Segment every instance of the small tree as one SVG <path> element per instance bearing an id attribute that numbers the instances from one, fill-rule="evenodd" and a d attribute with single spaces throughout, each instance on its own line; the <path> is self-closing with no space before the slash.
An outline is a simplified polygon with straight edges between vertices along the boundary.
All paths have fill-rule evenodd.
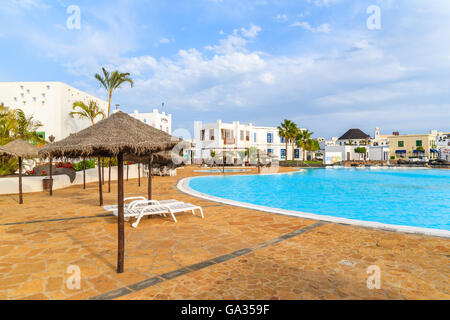
<path id="1" fill-rule="evenodd" d="M 73 118 L 77 115 L 79 119 L 89 119 L 94 126 L 95 122 L 95 119 L 100 116 L 103 120 L 105 118 L 105 114 L 98 105 L 95 101 L 91 100 L 92 101 L 89 101 L 88 105 L 81 101 L 74 102 L 72 107 L 73 111 L 68 114 Z"/>
<path id="2" fill-rule="evenodd" d="M 358 147 L 354 149 L 355 153 L 358 153 L 360 156 L 361 159 L 361 155 L 365 155 L 367 151 L 365 147 Z"/>

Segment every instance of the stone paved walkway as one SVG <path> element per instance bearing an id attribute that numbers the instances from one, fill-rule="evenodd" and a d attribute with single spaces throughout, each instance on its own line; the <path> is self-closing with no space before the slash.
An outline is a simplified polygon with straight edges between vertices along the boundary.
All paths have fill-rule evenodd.
<path id="1" fill-rule="evenodd" d="M 450 241 L 446 239 L 398 233 L 327 223 L 255 211 L 206 201 L 180 193 L 174 186 L 179 178 L 196 175 L 191 167 L 179 170 L 177 177 L 154 177 L 154 197 L 161 200 L 174 198 L 204 206 L 205 220 L 187 213 L 177 215 L 178 224 L 167 218 L 157 217 L 142 220 L 139 228 L 134 229 L 126 222 L 126 246 L 125 273 L 119 275 L 115 271 L 116 262 L 117 230 L 116 218 L 107 215 L 98 205 L 98 193 L 95 184 L 89 184 L 87 191 L 78 186 L 56 191 L 52 199 L 45 193 L 25 194 L 23 207 L 17 204 L 17 196 L 0 196 L 0 299 L 93 299 L 98 298 L 135 299 L 392 299 L 450 299 Z M 367 277 L 366 268 L 375 264 L 381 269 L 381 290 L 369 290 L 366 285 Z M 71 265 L 79 266 L 81 273 L 81 289 L 69 290 L 66 285 L 67 269 Z M 137 180 L 131 180 L 125 184 L 126 196 L 145 195 L 147 186 L 143 178 L 142 187 L 137 187 Z M 116 204 L 116 183 L 111 194 L 105 193 L 105 204 Z"/>

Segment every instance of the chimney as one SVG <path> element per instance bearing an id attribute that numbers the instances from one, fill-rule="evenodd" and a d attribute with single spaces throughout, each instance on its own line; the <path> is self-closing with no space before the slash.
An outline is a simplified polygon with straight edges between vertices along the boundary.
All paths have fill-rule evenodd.
<path id="1" fill-rule="evenodd" d="M 399 132 L 397 131 L 395 132 L 393 132 L 394 137 L 395 136 L 399 136 Z"/>

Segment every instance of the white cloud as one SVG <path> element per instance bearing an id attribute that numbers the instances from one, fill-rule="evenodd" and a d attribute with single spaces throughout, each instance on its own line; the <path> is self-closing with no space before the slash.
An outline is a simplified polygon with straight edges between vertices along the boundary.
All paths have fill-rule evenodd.
<path id="1" fill-rule="evenodd" d="M 325 6 L 329 6 L 336 3 L 340 2 L 342 0 L 307 0 L 308 3 L 313 3 L 317 6 L 321 7 Z"/>
<path id="2" fill-rule="evenodd" d="M 331 30 L 329 25 L 327 24 L 323 24 L 316 27 L 312 27 L 308 22 L 304 22 L 298 21 L 290 25 L 292 27 L 301 27 L 305 29 L 314 33 L 329 33 Z"/>
<path id="3" fill-rule="evenodd" d="M 260 26 L 257 26 L 253 24 L 251 24 L 249 29 L 243 28 L 241 28 L 241 32 L 243 37 L 248 38 L 253 38 L 257 36 L 261 30 L 262 30 Z"/>
<path id="4" fill-rule="evenodd" d="M 26 20 L 21 22 L 27 32 L 20 33 L 14 28 L 1 30 L 10 38 L 12 32 L 38 55 L 47 55 L 79 78 L 79 83 L 90 91 L 98 87 L 91 75 L 103 65 L 132 73 L 136 83 L 135 88 L 125 87 L 114 97 L 124 105 L 145 110 L 164 101 L 174 109 L 174 121 L 189 119 L 189 130 L 195 113 L 197 120 L 206 120 L 211 116 L 234 118 L 261 124 L 276 124 L 281 116 L 289 118 L 322 135 L 343 131 L 349 127 L 366 125 L 365 129 L 380 125 L 405 132 L 429 130 L 433 125 L 448 130 L 449 111 L 448 96 L 450 65 L 450 43 L 444 41 L 450 34 L 450 23 L 447 18 L 450 11 L 448 2 L 423 3 L 411 0 L 397 12 L 389 12 L 391 20 L 384 16 L 382 32 L 372 32 L 365 29 L 363 20 L 361 29 L 344 29 L 333 19 L 333 34 L 328 24 L 312 25 L 299 17 L 296 26 L 321 35 L 297 50 L 291 50 L 299 43 L 292 40 L 293 45 L 287 44 L 287 50 L 274 53 L 256 41 L 265 34 L 260 26 L 252 24 L 234 30 L 229 34 L 221 33 L 220 39 L 211 41 L 205 46 L 179 48 L 176 53 L 161 57 L 152 52 L 153 46 L 139 56 L 134 52 L 143 52 L 132 18 L 125 13 L 117 16 L 110 12 L 98 16 L 103 28 L 95 28 L 84 21 L 81 31 L 70 33 L 56 28 L 49 34 Z M 158 43 L 162 35 L 158 35 L 151 43 Z M 274 117 L 274 108 L 281 111 Z M 204 111 L 215 111 L 212 116 Z"/>
<path id="5" fill-rule="evenodd" d="M 276 15 L 273 19 L 273 21 L 278 22 L 284 22 L 288 21 L 288 16 L 285 14 L 280 14 Z"/>

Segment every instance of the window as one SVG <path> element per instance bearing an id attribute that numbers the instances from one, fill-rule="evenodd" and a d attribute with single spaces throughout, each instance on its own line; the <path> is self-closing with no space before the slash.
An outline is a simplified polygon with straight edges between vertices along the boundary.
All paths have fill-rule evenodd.
<path id="1" fill-rule="evenodd" d="M 295 149 L 294 151 L 294 155 L 295 159 L 301 158 L 300 157 L 300 150 L 299 149 Z"/>
<path id="2" fill-rule="evenodd" d="M 240 140 L 243 141 L 244 139 L 244 131 L 242 130 L 240 130 Z"/>
<path id="3" fill-rule="evenodd" d="M 267 149 L 267 153 L 269 154 L 273 154 L 273 149 Z"/>
<path id="4" fill-rule="evenodd" d="M 246 141 L 250 141 L 250 132 L 248 131 L 246 131 Z"/>
<path id="5" fill-rule="evenodd" d="M 267 143 L 272 143 L 273 141 L 273 133 L 267 133 Z"/>
<path id="6" fill-rule="evenodd" d="M 205 130 L 201 130 L 200 133 L 200 140 L 203 141 L 205 140 Z"/>
<path id="7" fill-rule="evenodd" d="M 398 147 L 404 147 L 404 141 L 398 141 Z"/>
<path id="8" fill-rule="evenodd" d="M 281 143 L 286 143 L 286 138 L 284 137 L 279 138 L 281 139 Z"/>
<path id="9" fill-rule="evenodd" d="M 256 144 L 257 141 L 257 136 L 256 131 L 253 135 L 253 139 Z"/>
<path id="10" fill-rule="evenodd" d="M 416 147 L 422 146 L 422 140 L 416 140 Z"/>
<path id="11" fill-rule="evenodd" d="M 286 149 L 281 149 L 281 157 L 282 159 L 286 159 Z"/>
<path id="12" fill-rule="evenodd" d="M 210 129 L 209 132 L 210 140 L 213 141 L 215 140 L 214 133 L 214 129 Z"/>

